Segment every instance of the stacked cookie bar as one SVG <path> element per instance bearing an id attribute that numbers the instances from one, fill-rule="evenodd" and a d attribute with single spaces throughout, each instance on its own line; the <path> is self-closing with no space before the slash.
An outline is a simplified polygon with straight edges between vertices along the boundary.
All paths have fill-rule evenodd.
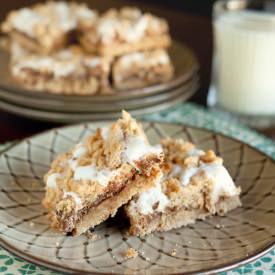
<path id="1" fill-rule="evenodd" d="M 27 88 L 39 91 L 46 91 L 54 93 L 89 95 L 114 91 L 133 89 L 169 81 L 173 76 L 173 66 L 166 49 L 170 46 L 171 42 L 168 25 L 165 20 L 149 13 L 142 13 L 139 9 L 131 7 L 124 7 L 118 10 L 113 9 L 101 14 L 83 4 L 71 2 L 54 2 L 50 1 L 10 12 L 1 26 L 2 31 L 8 38 L 11 57 L 10 67 L 12 76 L 18 83 Z M 79 48 L 73 51 L 72 48 Z"/>
<path id="2" fill-rule="evenodd" d="M 123 111 L 122 118 L 109 126 L 97 129 L 95 133 L 66 153 L 59 155 L 52 164 L 49 172 L 45 176 L 46 194 L 42 204 L 48 209 L 51 222 L 53 227 L 66 234 L 78 235 L 103 222 L 110 216 L 114 216 L 119 208 L 122 206 L 130 223 L 129 233 L 140 236 L 156 231 L 165 231 L 192 223 L 198 219 L 202 219 L 215 214 L 224 215 L 229 211 L 241 205 L 239 197 L 240 189 L 236 187 L 228 172 L 222 163 L 222 159 L 210 150 L 206 152 L 199 150 L 191 143 L 179 139 L 175 140 L 168 138 L 162 140 L 160 145 L 150 145 L 141 125 L 127 113 Z"/>

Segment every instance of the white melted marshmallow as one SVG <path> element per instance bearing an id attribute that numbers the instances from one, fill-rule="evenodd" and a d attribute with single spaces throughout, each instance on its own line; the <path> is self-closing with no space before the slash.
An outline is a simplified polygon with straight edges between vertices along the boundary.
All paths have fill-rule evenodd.
<path id="1" fill-rule="evenodd" d="M 86 166 L 80 166 L 75 169 L 74 176 L 74 180 L 78 181 L 81 180 L 97 181 L 100 185 L 107 186 L 110 180 L 116 175 L 116 171 L 112 171 L 107 169 L 104 169 L 98 170 L 95 165 L 90 165 Z"/>
<path id="2" fill-rule="evenodd" d="M 212 202 L 215 203 L 220 199 L 218 198 L 224 194 L 228 196 L 233 196 L 238 194 L 238 190 L 235 185 L 230 175 L 225 167 L 221 164 L 217 163 L 207 164 L 202 162 L 198 167 L 191 167 L 182 171 L 178 176 L 182 185 L 187 186 L 190 182 L 192 177 L 201 173 L 204 172 L 207 178 L 209 178 L 213 183 L 213 187 L 211 196 L 212 198 Z"/>
<path id="3" fill-rule="evenodd" d="M 137 160 L 149 154 L 159 154 L 163 151 L 160 145 L 152 146 L 145 141 L 143 137 L 138 136 L 134 136 L 127 139 L 125 149 L 123 152 L 123 157 L 125 161 L 131 164 L 132 164 Z"/>
<path id="4" fill-rule="evenodd" d="M 101 129 L 101 134 L 104 140 L 107 140 L 109 135 L 109 127 L 107 126 L 103 127 Z"/>
<path id="5" fill-rule="evenodd" d="M 82 143 L 78 143 L 80 144 L 77 144 L 74 151 L 73 150 L 72 158 L 68 160 L 68 163 L 74 172 L 78 165 L 78 159 L 87 153 L 87 149 Z"/>
<path id="6" fill-rule="evenodd" d="M 56 189 L 57 185 L 57 179 L 62 177 L 60 173 L 54 173 L 50 175 L 47 178 L 46 184 L 48 188 Z"/>
<path id="7" fill-rule="evenodd" d="M 141 17 L 130 27 L 127 30 L 124 35 L 124 39 L 128 42 L 135 42 L 139 40 L 144 36 L 146 29 L 148 26 L 148 21 L 146 17 Z"/>
<path id="8" fill-rule="evenodd" d="M 164 211 L 166 206 L 168 205 L 170 200 L 168 198 L 162 191 L 161 188 L 161 183 L 163 179 L 163 175 L 161 174 L 160 174 L 155 186 L 155 187 L 151 188 L 147 190 L 141 194 L 136 202 L 136 206 L 139 212 L 144 215 L 147 215 L 156 211 L 160 212 Z"/>
<path id="9" fill-rule="evenodd" d="M 11 22 L 13 28 L 22 32 L 26 34 L 31 37 L 35 36 L 34 35 L 33 28 L 38 24 L 45 18 L 36 12 L 35 12 L 28 8 L 24 8 L 20 10 L 19 10 L 17 15 L 15 16 Z"/>
<path id="10" fill-rule="evenodd" d="M 225 194 L 228 196 L 233 196 L 238 194 L 238 190 L 235 185 L 230 175 L 227 170 L 223 165 L 219 164 L 206 164 L 202 163 L 201 168 L 209 179 L 213 180 L 213 186 L 212 195 L 211 193 L 213 203 L 219 202 L 218 201 L 220 196 L 224 195 Z"/>

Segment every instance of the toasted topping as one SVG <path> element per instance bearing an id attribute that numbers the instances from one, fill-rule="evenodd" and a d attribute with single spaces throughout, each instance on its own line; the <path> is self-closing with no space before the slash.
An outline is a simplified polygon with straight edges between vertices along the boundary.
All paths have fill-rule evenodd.
<path id="1" fill-rule="evenodd" d="M 98 21 L 96 29 L 97 39 L 104 44 L 109 44 L 115 39 L 117 39 L 131 43 L 131 42 L 135 42 L 147 35 L 154 34 L 162 34 L 168 32 L 168 27 L 167 22 L 163 19 L 159 18 L 148 13 L 142 14 L 142 12 L 136 8 L 125 7 L 119 10 L 112 9 L 106 12 Z"/>
<path id="2" fill-rule="evenodd" d="M 162 170 L 164 174 L 156 179 L 156 186 L 142 193 L 136 200 L 131 202 L 131 207 L 136 207 L 141 214 L 147 215 L 156 212 L 164 212 L 166 207 L 173 206 L 174 201 L 181 200 L 184 193 L 186 197 L 195 188 L 200 195 L 203 196 L 201 192 L 205 192 L 206 198 L 205 205 L 211 212 L 215 205 L 221 198 L 239 195 L 240 189 L 236 187 L 226 168 L 223 166 L 221 158 L 216 156 L 214 152 L 210 150 L 206 152 L 196 149 L 193 144 L 179 140 L 165 139 L 162 142 L 164 148 L 166 161 L 163 166 Z M 196 204 L 200 205 L 199 200 Z"/>
<path id="3" fill-rule="evenodd" d="M 83 21 L 88 19 L 90 24 L 95 23 L 97 17 L 97 13 L 89 8 L 84 4 L 68 3 L 62 1 L 56 2 L 49 1 L 44 4 L 38 4 L 34 5 L 29 8 L 23 8 L 16 11 L 12 11 L 8 16 L 2 27 L 4 32 L 8 32 L 15 30 L 24 33 L 30 37 L 34 38 L 41 37 L 44 35 L 52 37 L 58 37 L 58 34 L 66 33 L 77 28 L 79 24 L 83 24 Z"/>
<path id="4" fill-rule="evenodd" d="M 148 142 L 140 125 L 127 113 L 123 112 L 123 117 L 111 125 L 96 130 L 95 134 L 88 137 L 82 142 L 78 144 L 70 151 L 59 156 L 52 164 L 51 169 L 45 177 L 47 184 L 47 193 L 44 201 L 47 208 L 54 209 L 59 200 L 72 200 L 67 196 L 62 195 L 73 192 L 83 201 L 83 205 L 96 201 L 99 196 L 101 197 L 107 192 L 111 192 L 120 188 L 137 173 L 149 173 L 146 169 L 150 169 L 155 163 L 159 163 L 163 158 L 162 150 L 160 146 L 151 146 Z M 146 161 L 149 156 L 151 159 L 153 154 L 153 158 L 152 163 L 146 168 L 142 167 L 142 163 Z M 61 210 L 65 207 L 60 204 Z"/>

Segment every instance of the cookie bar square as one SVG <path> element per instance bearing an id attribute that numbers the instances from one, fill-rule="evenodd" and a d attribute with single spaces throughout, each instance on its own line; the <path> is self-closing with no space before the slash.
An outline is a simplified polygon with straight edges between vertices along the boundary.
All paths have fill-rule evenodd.
<path id="1" fill-rule="evenodd" d="M 48 1 L 48 2 L 36 4 L 29 7 L 11 11 L 6 18 L 1 27 L 2 31 L 8 35 L 14 40 L 30 51 L 46 54 L 48 54 L 63 48 L 71 38 L 71 34 L 77 30 L 89 27 L 96 21 L 98 16 L 96 11 L 90 9 L 84 4 L 70 3 L 63 1 Z"/>
<path id="2" fill-rule="evenodd" d="M 110 90 L 109 76 L 110 70 L 110 64 L 111 60 L 109 58 L 90 55 L 85 54 L 78 46 L 72 46 L 68 48 L 51 55 L 45 55 L 30 53 L 23 49 L 17 44 L 13 43 L 11 49 L 11 54 L 10 69 L 12 78 L 25 88 L 37 91 L 46 91 L 52 93 L 69 95 L 73 94 L 78 95 L 89 95 L 99 93 L 104 93 Z"/>
<path id="3" fill-rule="evenodd" d="M 171 62 L 170 58 L 166 50 L 162 49 L 158 49 L 156 50 L 143 52 L 139 52 L 127 54 L 117 58 L 114 62 L 112 68 L 112 77 L 115 88 L 119 90 L 123 90 L 139 88 L 146 87 L 152 85 L 166 82 L 170 80 L 173 76 L 173 66 Z"/>
<path id="4" fill-rule="evenodd" d="M 78 235 L 106 220 L 107 218 L 116 214 L 118 208 L 125 204 L 135 195 L 153 186 L 156 177 L 158 173 L 160 164 L 163 160 L 163 152 L 160 145 L 153 146 L 149 144 L 141 126 L 128 113 L 123 112 L 122 118 L 108 127 L 98 129 L 94 135 L 89 136 L 86 140 L 79 144 L 69 152 L 59 155 L 56 160 L 52 163 L 50 171 L 45 175 L 46 193 L 43 204 L 49 211 L 49 216 L 52 222 L 52 226 L 64 233 L 69 233 L 73 235 Z"/>
<path id="5" fill-rule="evenodd" d="M 173 140 L 169 138 L 162 140 L 162 145 L 165 155 L 164 163 L 160 172 L 156 180 L 155 186 L 134 197 L 125 208 L 126 214 L 130 221 L 130 234 L 141 236 L 156 231 L 166 231 L 193 223 L 198 219 L 204 219 L 209 216 L 214 215 L 224 215 L 229 211 L 241 205 L 240 198 L 240 188 L 237 188 L 228 172 L 224 166 L 221 158 L 216 156 L 214 152 L 210 150 L 206 152 L 199 150 L 191 143 L 180 140 Z"/>
<path id="6" fill-rule="evenodd" d="M 159 48 L 166 48 L 170 46 L 171 41 L 169 33 L 168 25 L 166 20 L 153 15 L 149 13 L 143 13 L 137 8 L 124 7 L 118 10 L 112 9 L 103 14 L 97 21 L 97 22 L 92 28 L 81 35 L 80 40 L 85 49 L 91 52 L 96 52 L 101 55 L 117 56 L 132 52 L 142 51 Z"/>

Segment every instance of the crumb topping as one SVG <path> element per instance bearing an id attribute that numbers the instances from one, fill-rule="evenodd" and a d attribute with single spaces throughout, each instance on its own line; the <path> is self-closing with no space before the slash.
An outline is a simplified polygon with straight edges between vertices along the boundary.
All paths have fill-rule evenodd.
<path id="1" fill-rule="evenodd" d="M 60 155 L 56 159 L 52 164 L 50 171 L 45 175 L 46 191 L 46 195 L 43 203 L 45 207 L 51 210 L 58 209 L 59 213 L 63 212 L 70 213 L 79 210 L 92 203 L 95 203 L 106 195 L 121 189 L 136 173 L 146 173 L 155 165 L 161 161 L 163 157 L 162 148 L 151 146 L 148 142 L 141 127 L 127 112 L 123 112 L 122 118 L 108 127 L 100 128 L 96 130 L 95 134 L 88 137 L 82 142 L 78 144 L 70 151 Z M 134 139 L 138 139 L 140 143 L 134 144 L 128 141 Z M 148 161 L 148 167 L 143 165 Z M 152 160 L 150 164 L 150 157 Z"/>
<path id="2" fill-rule="evenodd" d="M 136 209 L 140 214 L 147 215 L 157 212 L 164 212 L 166 208 L 175 208 L 184 206 L 187 208 L 204 208 L 211 212 L 215 211 L 215 205 L 221 198 L 239 195 L 240 189 L 236 187 L 231 177 L 226 169 L 223 165 L 222 159 L 215 154 L 212 150 L 205 152 L 196 148 L 192 143 L 186 142 L 180 139 L 174 140 L 168 138 L 161 141 L 165 155 L 165 161 L 162 168 L 162 175 L 156 180 L 155 187 L 145 191 L 135 200 L 130 203 L 130 209 Z"/>
<path id="3" fill-rule="evenodd" d="M 43 44 L 47 45 L 51 43 L 53 38 L 59 38 L 59 36 L 75 29 L 80 25 L 81 26 L 85 24 L 91 24 L 95 22 L 97 18 L 97 12 L 88 8 L 85 4 L 69 3 L 62 1 L 49 1 L 42 4 L 36 4 L 28 8 L 24 8 L 10 12 L 2 26 L 3 32 L 10 32 L 14 30 L 21 32 L 32 38 L 41 40 Z M 87 19 L 89 23 L 86 23 Z"/>
<path id="4" fill-rule="evenodd" d="M 99 42 L 103 44 L 110 44 L 114 40 L 124 41 L 130 43 L 135 42 L 148 35 L 150 36 L 155 35 L 166 34 L 168 31 L 168 26 L 167 21 L 163 19 L 155 16 L 149 13 L 142 13 L 139 9 L 135 8 L 128 7 L 124 7 L 119 10 L 111 9 L 102 15 L 99 19 L 93 32 L 90 33 L 91 39 L 95 40 L 95 42 Z"/>

